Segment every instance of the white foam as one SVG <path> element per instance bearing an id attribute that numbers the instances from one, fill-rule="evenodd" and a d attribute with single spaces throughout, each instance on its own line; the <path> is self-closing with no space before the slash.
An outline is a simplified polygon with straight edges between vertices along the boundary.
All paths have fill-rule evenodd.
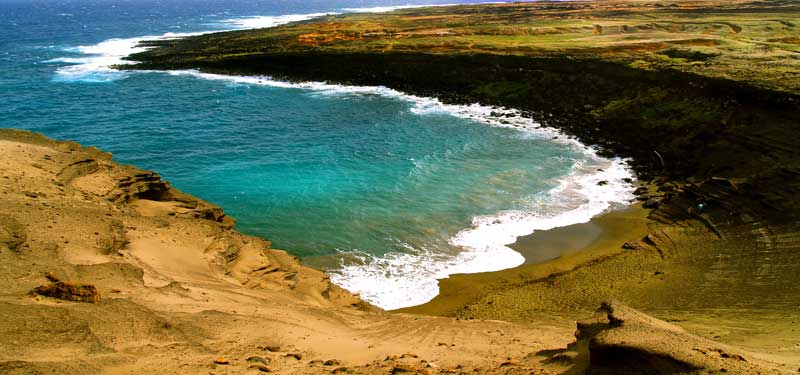
<path id="1" fill-rule="evenodd" d="M 130 72 L 113 69 L 112 66 L 129 64 L 134 63 L 123 59 L 132 54 L 144 51 L 148 48 L 138 46 L 142 41 L 170 39 L 229 30 L 264 28 L 273 27 L 293 22 L 304 21 L 323 16 L 340 14 L 342 12 L 327 12 L 323 13 L 295 14 L 272 16 L 257 16 L 226 19 L 213 24 L 220 29 L 197 32 L 185 33 L 167 33 L 160 35 L 141 36 L 130 38 L 117 38 L 106 40 L 94 45 L 80 46 L 68 49 L 68 51 L 81 53 L 87 56 L 83 58 L 72 58 L 54 59 L 45 61 L 51 63 L 65 63 L 70 65 L 62 66 L 56 69 L 55 79 L 59 81 L 76 82 L 108 82 L 125 78 L 129 76 Z M 434 5 L 409 5 L 382 7 L 360 8 L 344 8 L 340 11 L 366 13 L 385 12 L 407 8 L 459 5 L 457 4 L 436 4 Z"/>
<path id="2" fill-rule="evenodd" d="M 527 136 L 552 138 L 584 154 L 586 161 L 575 165 L 570 173 L 558 181 L 558 186 L 547 193 L 531 197 L 527 210 L 502 212 L 494 215 L 473 218 L 472 227 L 463 230 L 451 238 L 450 243 L 464 249 L 456 255 L 448 255 L 425 249 L 408 248 L 406 253 L 391 253 L 378 257 L 363 253 L 352 254 L 363 261 L 358 264 L 343 264 L 341 269 L 331 273 L 332 281 L 349 290 L 361 294 L 362 298 L 385 309 L 393 309 L 421 304 L 433 299 L 439 292 L 438 280 L 457 273 L 489 272 L 515 267 L 524 262 L 523 257 L 505 245 L 515 242 L 517 237 L 537 231 L 584 222 L 618 204 L 624 204 L 631 199 L 633 187 L 622 179 L 633 178 L 633 174 L 623 160 L 600 158 L 594 150 L 555 130 L 543 127 L 514 110 L 476 105 L 446 105 L 435 99 L 409 95 L 384 87 L 347 86 L 316 82 L 292 83 L 273 80 L 269 77 L 215 75 L 188 70 L 167 72 L 172 75 L 189 75 L 204 79 L 221 80 L 234 83 L 310 90 L 321 95 L 377 95 L 402 99 L 415 103 L 411 111 L 420 115 L 435 114 L 446 114 L 481 122 L 488 125 L 518 129 Z M 163 39 L 202 34 L 198 33 L 171 34 L 108 40 L 95 45 L 75 47 L 74 52 L 86 53 L 85 57 L 53 59 L 49 62 L 75 64 L 57 68 L 59 79 L 71 81 L 108 81 L 125 77 L 128 73 L 111 69 L 112 65 L 127 64 L 122 58 L 145 49 L 137 46 L 143 40 Z M 268 27 L 325 15 L 316 14 L 269 17 L 250 17 L 222 21 L 228 26 L 238 28 Z M 395 10 L 414 6 L 361 8 L 344 9 L 348 11 L 374 12 Z M 598 185 L 601 180 L 608 183 Z"/>
<path id="3" fill-rule="evenodd" d="M 495 4 L 501 4 L 507 2 L 480 2 L 476 3 L 456 3 L 434 4 L 415 4 L 392 6 L 360 7 L 362 8 L 342 8 L 341 11 L 352 13 L 384 13 L 398 10 L 407 9 L 438 7 L 444 7 L 462 5 L 472 5 Z"/>
<path id="4" fill-rule="evenodd" d="M 633 185 L 624 181 L 635 178 L 625 160 L 601 158 L 595 150 L 551 128 L 545 128 L 515 110 L 477 105 L 455 105 L 443 104 L 437 99 L 414 96 L 381 86 L 349 86 L 316 82 L 293 83 L 273 80 L 266 76 L 228 76 L 187 70 L 167 72 L 172 75 L 189 75 L 204 79 L 225 81 L 233 83 L 309 90 L 322 95 L 377 95 L 411 101 L 414 105 L 411 110 L 419 115 L 434 114 L 446 114 L 476 121 L 492 126 L 517 129 L 527 136 L 545 138 L 561 143 L 584 155 L 583 161 L 576 163 L 568 174 L 557 181 L 557 186 L 548 192 L 530 197 L 525 210 L 509 211 L 474 218 L 470 227 L 454 235 L 449 242 L 464 249 L 455 256 L 409 247 L 406 253 L 396 252 L 377 257 L 364 252 L 349 254 L 361 261 L 346 264 L 331 273 L 331 281 L 359 295 L 365 300 L 385 309 L 394 309 L 421 304 L 429 301 L 439 294 L 438 280 L 459 273 L 489 272 L 516 267 L 524 262 L 523 256 L 507 246 L 515 242 L 517 238 L 538 231 L 587 222 L 593 217 L 615 207 L 627 204 L 632 198 Z"/>
<path id="5" fill-rule="evenodd" d="M 376 257 L 365 254 L 359 255 L 362 261 L 357 264 L 344 264 L 341 269 L 331 273 L 331 280 L 346 289 L 360 294 L 363 299 L 380 307 L 389 310 L 426 303 L 439 294 L 438 280 L 446 278 L 454 274 L 488 272 L 511 268 L 521 265 L 525 260 L 522 255 L 507 246 L 515 242 L 517 238 L 538 231 L 587 222 L 593 217 L 602 213 L 617 205 L 625 205 L 632 197 L 632 186 L 622 180 L 634 176 L 623 160 L 605 160 L 594 156 L 586 164 L 576 164 L 571 173 L 559 181 L 559 185 L 545 194 L 534 196 L 528 211 L 506 211 L 494 215 L 475 217 L 470 228 L 459 231 L 449 242 L 464 249 L 458 255 L 449 257 L 424 250 L 405 253 L 391 253 L 381 257 Z M 608 181 L 604 186 L 597 185 L 601 181 Z M 606 167 L 601 171 L 596 171 L 597 167 Z"/>
<path id="6" fill-rule="evenodd" d="M 593 217 L 602 213 L 617 205 L 625 205 L 632 197 L 632 186 L 622 180 L 634 176 L 623 160 L 608 160 L 589 155 L 589 162 L 575 165 L 571 173 L 559 181 L 559 185 L 545 194 L 532 197 L 529 210 L 502 212 L 494 215 L 475 217 L 470 228 L 459 231 L 449 242 L 464 249 L 457 256 L 445 256 L 424 250 L 413 250 L 408 253 L 391 253 L 381 257 L 360 254 L 361 262 L 354 264 L 345 264 L 338 270 L 331 273 L 331 280 L 346 289 L 360 294 L 363 299 L 380 307 L 389 310 L 426 303 L 439 294 L 438 280 L 446 278 L 454 274 L 488 272 L 511 268 L 521 265 L 525 260 L 522 255 L 507 246 L 515 242 L 517 238 L 538 231 L 587 222 Z M 604 186 L 597 185 L 601 181 L 608 181 Z M 597 167 L 606 167 L 601 171 L 596 171 Z"/>
<path id="7" fill-rule="evenodd" d="M 165 40 L 216 32 L 221 30 L 181 33 L 169 33 L 129 38 L 116 38 L 103 41 L 97 44 L 73 47 L 66 50 L 70 52 L 81 53 L 84 57 L 67 57 L 48 60 L 47 63 L 65 63 L 70 65 L 62 66 L 56 69 L 56 80 L 71 82 L 109 82 L 127 77 L 131 73 L 115 69 L 112 66 L 131 64 L 135 62 L 123 59 L 129 55 L 145 51 L 147 47 L 139 46 L 141 42 L 151 40 Z M 228 19 L 220 21 L 219 25 L 228 30 L 272 27 L 288 23 L 311 19 L 331 13 L 316 13 L 312 14 L 299 14 L 275 16 L 263 16 Z"/>
<path id="8" fill-rule="evenodd" d="M 107 82 L 127 77 L 129 73 L 112 68 L 116 65 L 124 65 L 134 63 L 123 59 L 132 54 L 144 51 L 148 48 L 138 46 L 143 40 L 164 40 L 196 35 L 201 33 L 166 33 L 161 35 L 110 39 L 94 45 L 79 46 L 67 49 L 71 52 L 83 53 L 84 57 L 59 58 L 46 61 L 52 63 L 54 62 L 72 64 L 56 68 L 56 80 L 72 82 L 78 81 L 89 82 Z"/>
<path id="9" fill-rule="evenodd" d="M 220 22 L 224 25 L 227 25 L 237 29 L 247 29 L 266 28 L 273 27 L 294 22 L 304 21 L 323 16 L 338 14 L 335 12 L 331 12 L 327 13 L 295 14 L 276 16 L 258 16 L 239 18 L 227 19 Z"/>

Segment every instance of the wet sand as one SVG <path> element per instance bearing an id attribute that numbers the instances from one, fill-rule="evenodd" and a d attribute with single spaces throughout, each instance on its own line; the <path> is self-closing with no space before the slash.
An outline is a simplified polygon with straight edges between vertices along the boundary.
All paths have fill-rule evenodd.
<path id="1" fill-rule="evenodd" d="M 787 368 L 796 370 L 800 364 L 800 314 L 795 297 L 800 290 L 800 278 L 792 267 L 800 258 L 795 226 L 772 227 L 776 232 L 793 234 L 767 238 L 767 230 L 753 230 L 759 223 L 708 228 L 708 222 L 718 222 L 730 214 L 723 209 L 705 211 L 703 220 L 689 220 L 672 223 L 647 218 L 654 213 L 637 205 L 627 210 L 612 212 L 595 218 L 588 223 L 536 233 L 519 239 L 512 247 L 524 254 L 529 263 L 513 269 L 489 273 L 457 275 L 440 281 L 441 293 L 429 303 L 401 310 L 408 313 L 450 316 L 468 320 L 503 320 L 525 325 L 565 327 L 595 309 L 598 301 L 616 300 L 676 325 L 703 337 L 760 351 L 759 358 L 790 364 Z"/>
<path id="2" fill-rule="evenodd" d="M 516 242 L 509 247 L 522 254 L 526 260 L 525 265 L 537 264 L 568 256 L 582 251 L 604 247 L 611 247 L 621 241 L 623 243 L 632 233 L 639 233 L 646 234 L 645 222 L 642 220 L 648 212 L 637 206 L 630 206 L 619 210 L 609 212 L 594 218 L 589 222 L 560 227 L 545 231 L 538 231 L 529 235 L 518 238 Z"/>
<path id="3" fill-rule="evenodd" d="M 453 275 L 449 278 L 440 280 L 440 294 L 427 304 L 401 309 L 397 311 L 419 314 L 444 315 L 453 315 L 464 306 L 472 302 L 504 288 L 508 285 L 547 277 L 552 274 L 563 273 L 603 257 L 623 252 L 622 245 L 629 240 L 641 238 L 647 234 L 648 212 L 639 205 L 634 205 L 623 209 L 609 212 L 594 218 L 589 222 L 537 232 L 530 235 L 521 237 L 511 247 L 525 256 L 526 263 L 519 267 L 495 272 Z"/>

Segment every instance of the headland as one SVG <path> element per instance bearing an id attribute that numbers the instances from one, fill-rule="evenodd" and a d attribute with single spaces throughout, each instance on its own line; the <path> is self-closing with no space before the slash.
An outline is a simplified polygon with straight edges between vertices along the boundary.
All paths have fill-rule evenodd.
<path id="1" fill-rule="evenodd" d="M 77 373 L 155 371 L 189 372 L 250 370 L 286 373 L 354 372 L 359 373 L 440 372 L 517 373 L 713 373 L 795 373 L 798 367 L 798 228 L 800 202 L 793 196 L 800 186 L 797 131 L 800 124 L 797 3 L 777 1 L 545 2 L 409 9 L 381 15 L 339 15 L 267 29 L 229 32 L 147 43 L 154 48 L 130 57 L 140 64 L 125 69 L 193 69 L 220 74 L 263 75 L 291 81 L 325 81 L 355 85 L 379 85 L 452 103 L 478 103 L 520 109 L 541 123 L 602 148 L 606 154 L 627 157 L 645 185 L 638 193 L 646 209 L 612 213 L 584 225 L 521 238 L 515 246 L 523 253 L 550 247 L 553 257 L 496 273 L 460 275 L 442 281 L 442 295 L 425 305 L 390 314 L 380 312 L 330 283 L 323 273 L 303 266 L 285 252 L 272 250 L 264 240 L 237 234 L 220 208 L 173 190 L 154 174 L 114 164 L 107 154 L 24 132 L 3 132 L 4 175 L 3 240 L 5 295 L 6 368 L 20 373 L 68 368 Z M 26 293 L 51 284 L 59 292 L 37 297 Z M 574 340 L 574 322 L 600 307 L 595 320 L 581 321 Z M 80 299 L 88 293 L 90 304 L 49 299 L 51 295 Z M 90 283 L 102 297 L 97 302 L 86 284 L 61 282 L 63 278 Z M 46 353 L 51 342 L 64 343 L 57 353 Z M 582 235 L 564 249 L 562 239 Z M 116 332 L 130 326 L 124 337 Z"/>

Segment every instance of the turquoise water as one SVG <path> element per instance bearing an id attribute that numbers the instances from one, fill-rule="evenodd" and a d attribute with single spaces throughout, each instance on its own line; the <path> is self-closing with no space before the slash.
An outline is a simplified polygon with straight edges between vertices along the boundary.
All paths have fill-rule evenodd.
<path id="1" fill-rule="evenodd" d="M 388 89 L 342 87 L 319 84 L 291 85 L 260 78 L 235 79 L 194 73 L 121 73 L 106 68 L 136 45 L 126 38 L 273 24 L 286 20 L 274 16 L 339 11 L 343 8 L 397 5 L 390 2 L 263 2 L 197 2 L 189 10 L 178 2 L 130 1 L 70 1 L 61 3 L 0 1 L 2 28 L 0 35 L 0 126 L 31 129 L 60 139 L 72 139 L 113 152 L 116 160 L 159 172 L 178 188 L 220 205 L 238 220 L 238 230 L 271 239 L 273 245 L 303 257 L 340 257 L 331 271 L 333 280 L 385 308 L 395 308 L 425 302 L 437 294 L 436 279 L 457 272 L 478 272 L 512 267 L 522 262 L 521 256 L 504 246 L 519 235 L 585 220 L 626 199 L 630 187 L 621 180 L 630 176 L 623 163 L 599 158 L 590 150 L 562 136 L 536 128 L 536 124 L 510 111 L 480 107 L 445 106 L 431 99 L 408 97 Z M 508 113 L 500 119 L 490 112 Z"/>

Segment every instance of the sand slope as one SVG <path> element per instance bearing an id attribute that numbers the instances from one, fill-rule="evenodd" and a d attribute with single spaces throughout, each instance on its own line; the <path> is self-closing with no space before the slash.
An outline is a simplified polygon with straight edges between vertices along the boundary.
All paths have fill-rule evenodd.
<path id="1" fill-rule="evenodd" d="M 344 373 L 382 374 L 395 373 L 579 373 L 591 366 L 613 372 L 617 363 L 638 363 L 628 358 L 590 356 L 590 350 L 634 347 L 646 370 L 653 351 L 646 343 L 668 334 L 672 343 L 689 342 L 718 347 L 671 326 L 623 307 L 625 325 L 610 323 L 593 330 L 582 329 L 576 344 L 573 325 L 548 326 L 533 319 L 525 324 L 384 313 L 334 285 L 322 272 L 304 266 L 285 252 L 271 248 L 269 242 L 238 233 L 219 207 L 174 190 L 156 174 L 112 162 L 110 154 L 69 142 L 57 142 L 27 131 L 1 130 L 0 135 L 0 311 L 0 373 L 141 374 L 145 373 L 232 374 L 268 372 L 290 374 Z M 751 357 L 745 350 L 725 348 L 743 358 L 722 358 L 715 350 L 694 351 L 683 346 L 676 361 L 689 362 L 691 371 L 723 365 L 729 373 L 787 372 L 785 367 Z M 48 284 L 47 272 L 63 280 L 94 285 L 101 296 L 97 303 L 64 301 L 30 293 L 38 285 Z"/>

